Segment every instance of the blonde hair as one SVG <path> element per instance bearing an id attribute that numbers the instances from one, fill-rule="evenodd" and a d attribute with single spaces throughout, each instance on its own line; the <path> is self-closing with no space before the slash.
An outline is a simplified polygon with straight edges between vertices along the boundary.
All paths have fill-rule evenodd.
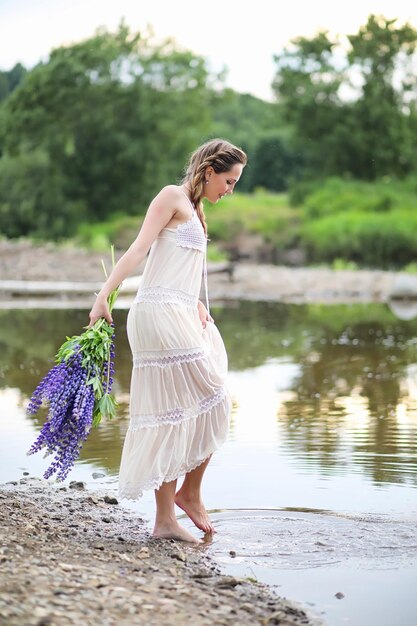
<path id="1" fill-rule="evenodd" d="M 244 151 L 225 140 L 216 138 L 209 141 L 203 144 L 192 153 L 185 170 L 185 174 L 182 183 L 187 185 L 190 192 L 190 197 L 191 201 L 195 207 L 197 214 L 203 226 L 205 232 L 207 235 L 207 225 L 202 200 L 205 182 L 205 173 L 207 168 L 211 166 L 216 174 L 230 171 L 233 166 L 238 163 L 246 166 L 247 160 L 247 156 Z"/>

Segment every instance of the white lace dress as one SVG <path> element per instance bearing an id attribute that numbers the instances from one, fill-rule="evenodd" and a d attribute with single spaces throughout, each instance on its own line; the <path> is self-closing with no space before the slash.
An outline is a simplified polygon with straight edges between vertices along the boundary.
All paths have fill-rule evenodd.
<path id="1" fill-rule="evenodd" d="M 214 323 L 208 323 L 204 331 L 199 318 L 197 306 L 203 275 L 206 279 L 206 235 L 198 217 L 190 202 L 193 213 L 188 221 L 174 228 L 164 228 L 152 246 L 138 292 L 127 318 L 127 332 L 133 358 L 130 398 L 130 421 L 123 448 L 119 478 L 119 494 L 121 498 L 138 499 L 144 490 L 159 488 L 163 482 L 169 482 L 197 467 L 224 442 L 228 434 L 231 402 L 225 383 L 227 357 L 222 339 Z"/>

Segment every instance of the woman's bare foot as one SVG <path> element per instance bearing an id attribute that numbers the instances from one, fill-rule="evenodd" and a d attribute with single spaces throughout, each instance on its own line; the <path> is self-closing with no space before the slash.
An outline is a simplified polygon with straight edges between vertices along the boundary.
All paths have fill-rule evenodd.
<path id="1" fill-rule="evenodd" d="M 176 522 L 167 524 L 155 524 L 153 532 L 153 537 L 157 538 L 166 539 L 173 539 L 186 542 L 193 543 L 201 543 L 201 541 L 195 537 L 184 528 Z"/>
<path id="2" fill-rule="evenodd" d="M 197 527 L 204 532 L 211 534 L 215 532 L 215 531 L 204 505 L 200 498 L 196 499 L 189 498 L 185 493 L 181 493 L 181 488 L 175 495 L 175 504 L 184 511 Z"/>

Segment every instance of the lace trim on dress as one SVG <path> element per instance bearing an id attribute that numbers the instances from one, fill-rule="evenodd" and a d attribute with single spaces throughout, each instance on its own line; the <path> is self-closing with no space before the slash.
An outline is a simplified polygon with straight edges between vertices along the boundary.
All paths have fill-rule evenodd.
<path id="1" fill-rule="evenodd" d="M 156 304 L 179 304 L 193 309 L 197 308 L 198 302 L 198 297 L 180 290 L 163 287 L 157 286 L 159 287 L 140 287 L 135 298 L 134 302 L 138 303 L 142 302 Z"/>
<path id="2" fill-rule="evenodd" d="M 203 399 L 193 406 L 186 408 L 181 407 L 159 414 L 139 414 L 131 416 L 128 431 L 135 431 L 142 428 L 155 427 L 166 425 L 176 425 L 188 420 L 196 418 L 202 414 L 207 412 L 223 401 L 226 397 L 226 391 L 223 386 L 213 395 Z"/>
<path id="3" fill-rule="evenodd" d="M 207 238 L 200 220 L 193 206 L 190 201 L 194 215 L 186 222 L 177 226 L 177 245 L 184 247 L 197 249 L 204 253 L 203 277 L 206 299 L 206 307 L 209 314 L 210 312 L 208 294 L 207 265 L 207 260 L 206 256 L 207 250 Z"/>
<path id="4" fill-rule="evenodd" d="M 201 223 L 193 208 L 193 215 L 188 221 L 178 225 L 176 228 L 177 239 L 177 243 L 180 247 L 193 248 L 205 253 L 207 240 Z"/>
<path id="5" fill-rule="evenodd" d="M 163 367 L 179 365 L 183 363 L 191 363 L 205 358 L 207 354 L 206 350 L 199 348 L 192 348 L 190 349 L 185 349 L 157 351 L 144 351 L 138 352 L 133 355 L 133 364 L 135 368 L 146 367 Z"/>

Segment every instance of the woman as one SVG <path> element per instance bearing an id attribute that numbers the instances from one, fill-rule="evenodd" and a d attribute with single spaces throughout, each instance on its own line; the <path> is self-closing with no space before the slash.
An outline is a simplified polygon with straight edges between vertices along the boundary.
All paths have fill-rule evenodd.
<path id="1" fill-rule="evenodd" d="M 106 298 L 139 264 L 150 251 L 137 296 L 128 314 L 127 331 L 133 358 L 130 403 L 130 422 L 122 453 L 119 481 L 119 496 L 135 499 L 141 496 L 144 489 L 154 489 L 156 501 L 155 537 L 197 542 L 196 538 L 179 524 L 175 515 L 175 504 L 184 510 L 198 528 L 207 533 L 215 532 L 201 498 L 201 482 L 211 456 L 227 437 L 231 405 L 224 381 L 227 365 L 227 359 L 222 340 L 209 313 L 207 293 L 206 257 L 207 229 L 202 201 L 204 197 L 214 204 L 225 195 L 232 193 L 247 161 L 245 152 L 224 140 L 214 139 L 202 145 L 192 154 L 181 185 L 168 185 L 161 190 L 151 203 L 137 238 L 118 262 L 98 295 L 90 314 L 91 325 L 101 316 L 111 321 Z M 203 276 L 207 306 L 198 300 Z M 185 475 L 181 488 L 176 492 L 177 477 Z"/>

